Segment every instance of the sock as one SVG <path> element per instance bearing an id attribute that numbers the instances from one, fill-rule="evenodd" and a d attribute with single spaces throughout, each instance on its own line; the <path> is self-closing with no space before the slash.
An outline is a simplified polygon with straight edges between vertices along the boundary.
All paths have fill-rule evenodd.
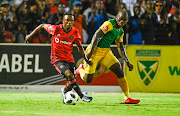
<path id="1" fill-rule="evenodd" d="M 67 92 L 72 90 L 72 86 L 68 83 L 66 83 L 66 85 L 64 89 L 64 94 L 67 93 Z"/>
<path id="2" fill-rule="evenodd" d="M 81 69 L 79 70 L 81 79 L 84 81 L 85 70 L 83 69 Z"/>
<path id="3" fill-rule="evenodd" d="M 75 77 L 73 80 L 67 82 L 69 82 L 69 83 L 76 92 L 80 97 L 81 99 L 84 95 L 82 93 L 80 88 L 77 82 L 76 81 Z"/>
<path id="4" fill-rule="evenodd" d="M 127 80 L 125 76 L 122 78 L 118 78 L 118 81 L 119 85 L 121 88 L 124 94 L 124 98 L 127 99 L 130 97 L 129 93 L 129 89 Z"/>

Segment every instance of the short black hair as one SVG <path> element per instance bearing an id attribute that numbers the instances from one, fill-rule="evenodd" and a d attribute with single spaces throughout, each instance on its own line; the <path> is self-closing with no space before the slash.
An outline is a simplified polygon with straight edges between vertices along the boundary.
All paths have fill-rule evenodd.
<path id="1" fill-rule="evenodd" d="M 65 4 L 61 2 L 59 2 L 57 6 L 62 5 L 66 6 L 65 5 Z"/>
<path id="2" fill-rule="evenodd" d="M 65 15 L 69 15 L 74 16 L 73 14 L 69 12 L 65 12 L 63 16 L 64 18 Z"/>

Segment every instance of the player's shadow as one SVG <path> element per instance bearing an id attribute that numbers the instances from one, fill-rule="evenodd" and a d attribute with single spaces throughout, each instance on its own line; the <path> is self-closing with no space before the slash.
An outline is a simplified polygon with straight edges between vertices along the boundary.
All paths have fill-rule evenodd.
<path id="1" fill-rule="evenodd" d="M 119 104 L 130 105 L 136 106 L 140 106 L 142 104 L 131 104 L 121 103 L 117 103 Z"/>
<path id="2" fill-rule="evenodd" d="M 175 104 L 172 104 L 174 103 L 170 104 L 161 104 L 163 103 L 159 104 L 155 104 L 149 103 L 151 104 L 141 104 L 139 105 L 148 106 L 156 105 L 159 106 L 157 105 L 166 106 L 170 106 L 170 105 L 174 106 Z M 180 104 L 177 104 L 175 105 L 179 105 L 180 105 Z"/>
<path id="3" fill-rule="evenodd" d="M 123 104 L 127 106 L 130 105 L 137 106 L 141 106 L 142 104 L 130 104 L 120 103 L 116 103 L 114 104 L 110 104 L 100 105 L 103 106 L 118 106 Z M 144 105 L 145 104 L 143 104 L 143 105 Z"/>

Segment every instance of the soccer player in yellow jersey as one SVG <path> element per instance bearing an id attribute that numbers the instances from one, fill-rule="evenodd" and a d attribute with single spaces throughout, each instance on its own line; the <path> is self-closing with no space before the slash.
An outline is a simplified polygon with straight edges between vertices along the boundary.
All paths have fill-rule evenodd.
<path id="1" fill-rule="evenodd" d="M 92 82 L 93 78 L 93 73 L 94 75 L 97 66 L 100 62 L 105 66 L 108 68 L 117 75 L 118 79 L 119 86 L 120 86 L 124 94 L 125 99 L 125 103 L 130 104 L 136 104 L 140 102 L 140 100 L 135 100 L 131 98 L 130 99 L 128 84 L 127 80 L 121 67 L 120 63 L 116 57 L 115 57 L 110 48 L 110 46 L 113 41 L 117 44 L 117 48 L 120 55 L 124 60 L 129 68 L 129 72 L 133 70 L 133 66 L 129 61 L 127 57 L 126 53 L 123 46 L 123 40 L 124 32 L 122 28 L 127 22 L 128 18 L 128 15 L 126 11 L 124 10 L 120 12 L 119 12 L 116 17 L 115 19 L 112 19 L 103 23 L 101 27 L 96 31 L 92 39 L 91 43 L 86 50 L 87 58 L 88 56 L 89 60 L 93 62 L 93 65 L 91 66 L 84 62 L 84 65 L 82 64 L 79 66 L 75 73 L 81 77 L 84 81 L 88 83 Z"/>

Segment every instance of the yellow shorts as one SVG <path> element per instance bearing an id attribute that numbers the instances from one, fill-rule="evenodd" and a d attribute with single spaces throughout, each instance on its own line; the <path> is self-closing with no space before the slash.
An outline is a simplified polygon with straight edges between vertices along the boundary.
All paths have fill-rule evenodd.
<path id="1" fill-rule="evenodd" d="M 90 59 L 90 61 L 94 62 L 93 63 L 93 66 L 88 65 L 85 61 L 84 63 L 85 73 L 87 74 L 91 74 L 95 73 L 95 72 L 97 65 L 101 62 L 104 66 L 105 64 L 105 67 L 109 68 L 114 64 L 119 62 L 117 58 L 115 57 L 110 48 L 105 48 L 95 47 L 92 55 Z M 89 51 L 91 46 L 89 45 L 86 50 L 85 53 L 87 54 Z"/>

